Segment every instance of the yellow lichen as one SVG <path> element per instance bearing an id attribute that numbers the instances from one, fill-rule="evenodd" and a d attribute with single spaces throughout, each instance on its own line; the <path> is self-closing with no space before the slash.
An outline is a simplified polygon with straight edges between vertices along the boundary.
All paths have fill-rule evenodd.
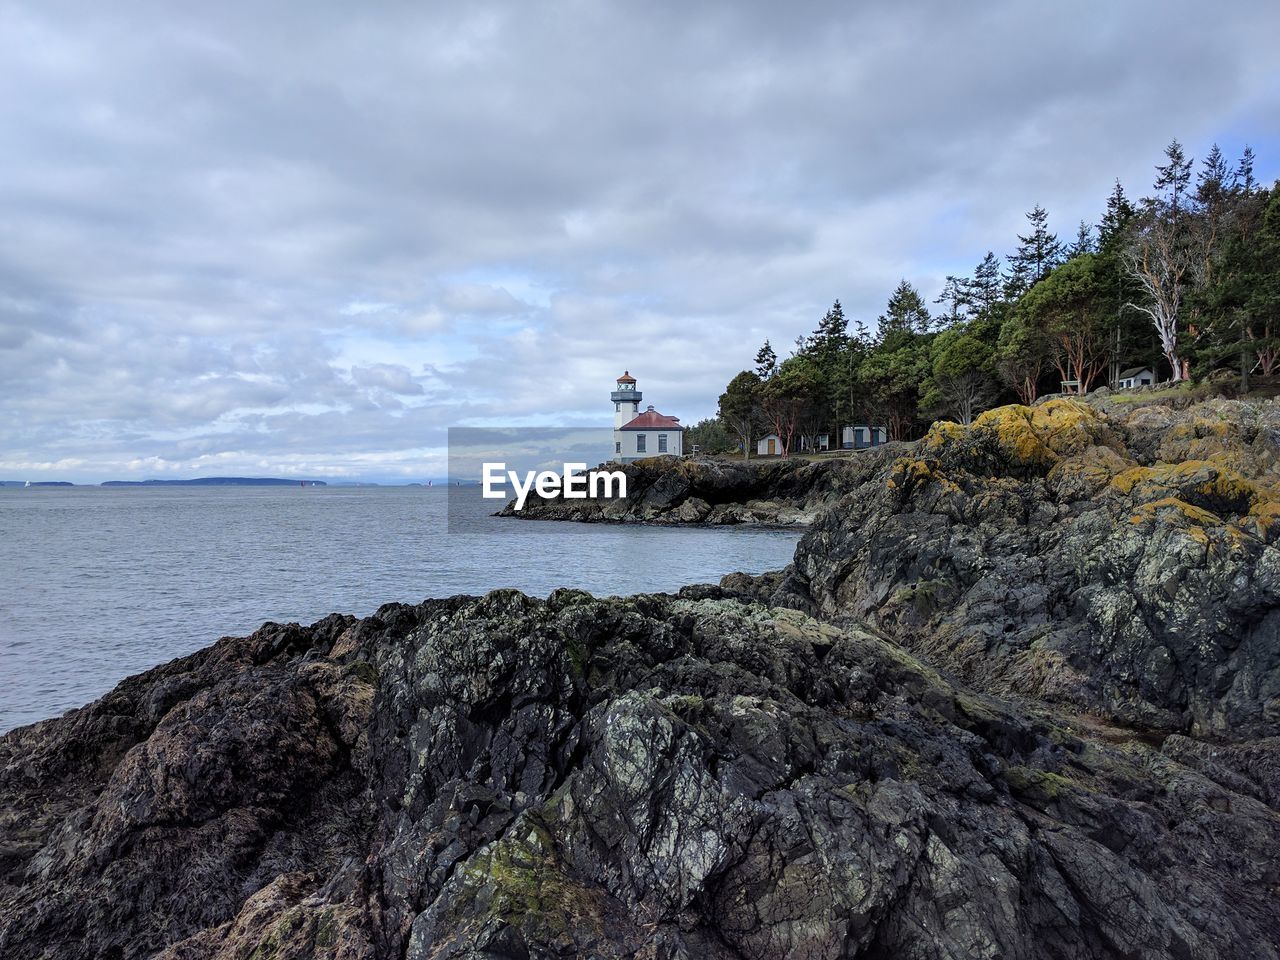
<path id="1" fill-rule="evenodd" d="M 941 449 L 949 443 L 965 436 L 967 432 L 965 427 L 950 421 L 938 421 L 931 426 L 924 440 L 923 446 L 932 453 Z"/>
<path id="2" fill-rule="evenodd" d="M 1223 522 L 1222 518 L 1209 511 L 1174 497 L 1166 497 L 1159 500 L 1144 504 L 1130 518 L 1136 522 L 1158 515 L 1165 511 L 1172 511 L 1182 519 L 1196 526 L 1221 526 Z"/>
<path id="3" fill-rule="evenodd" d="M 935 462 L 911 458 L 899 458 L 893 463 L 886 481 L 886 488 L 892 490 L 902 486 L 910 490 L 925 483 L 936 482 L 946 492 L 959 492 L 960 488 L 956 483 L 937 471 Z"/>
<path id="4" fill-rule="evenodd" d="M 973 426 L 974 434 L 991 436 L 1012 466 L 1050 468 L 1062 458 L 1079 454 L 1092 446 L 1119 446 L 1095 410 L 1083 402 L 1067 398 L 1056 398 L 1034 407 L 1012 405 L 994 409 L 979 416 Z"/>
<path id="5" fill-rule="evenodd" d="M 1061 459 L 1049 472 L 1046 478 L 1053 490 L 1073 490 L 1093 494 L 1113 481 L 1115 477 L 1126 469 L 1128 462 L 1111 448 L 1094 446 L 1086 449 L 1083 453 Z"/>
<path id="6" fill-rule="evenodd" d="M 1240 515 L 1248 513 L 1256 504 L 1272 498 L 1269 493 L 1228 467 L 1205 460 L 1190 460 L 1176 464 L 1160 464 L 1150 467 L 1134 467 L 1117 474 L 1111 481 L 1111 489 L 1140 502 L 1151 502 L 1173 497 L 1217 513 Z"/>

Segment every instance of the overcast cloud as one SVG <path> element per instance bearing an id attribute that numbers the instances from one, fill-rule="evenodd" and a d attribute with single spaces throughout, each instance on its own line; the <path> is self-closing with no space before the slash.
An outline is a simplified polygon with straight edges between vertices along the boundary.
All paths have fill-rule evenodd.
<path id="1" fill-rule="evenodd" d="M 419 479 L 443 474 L 446 426 L 611 423 L 611 381 L 627 367 L 651 403 L 689 423 L 714 412 L 717 394 L 767 335 L 781 348 L 810 329 L 837 296 L 851 316 L 871 324 L 901 276 L 933 298 L 947 273 L 968 273 L 989 247 L 1004 256 L 1033 203 L 1046 205 L 1057 232 L 1070 238 L 1080 217 L 1096 221 L 1115 177 L 1140 196 L 1165 143 L 1177 135 L 1197 157 L 1216 139 L 1233 159 L 1246 141 L 1257 150 L 1261 180 L 1280 172 L 1280 7 L 1274 4 L 1120 4 L 940 3 L 474 4 L 451 14 L 420 3 L 0 3 L 0 479 L 106 479 L 230 474 Z"/>

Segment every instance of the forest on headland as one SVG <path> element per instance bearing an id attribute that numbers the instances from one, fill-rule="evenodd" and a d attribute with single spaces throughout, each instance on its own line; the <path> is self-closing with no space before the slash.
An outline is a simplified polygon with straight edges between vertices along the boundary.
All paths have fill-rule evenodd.
<path id="1" fill-rule="evenodd" d="M 752 438 L 776 433 L 784 452 L 817 448 L 817 436 L 828 434 L 837 446 L 842 425 L 860 423 L 886 427 L 890 439 L 912 439 L 936 418 L 968 423 L 982 410 L 1006 402 L 1031 403 L 1048 393 L 1084 393 L 1101 386 L 1116 387 L 1127 368 L 1151 369 L 1153 381 L 1173 383 L 1231 377 L 1247 392 L 1251 377 L 1280 373 L 1280 181 L 1267 188 L 1254 179 L 1255 156 L 1248 146 L 1233 164 L 1215 144 L 1198 165 L 1175 139 L 1165 150 L 1149 194 L 1133 201 L 1117 179 L 1097 225 L 1082 221 L 1069 241 L 1050 229 L 1049 213 L 1038 204 L 1027 215 L 1027 231 L 1004 258 L 989 249 L 969 276 L 947 276 L 940 295 L 930 304 L 906 278 L 898 284 L 873 330 L 859 320 L 850 321 L 837 299 L 810 335 L 800 337 L 783 360 L 767 339 L 756 354 L 753 367 L 736 374 L 719 397 L 718 416 L 692 426 L 685 446 L 708 452 L 750 449 Z"/>

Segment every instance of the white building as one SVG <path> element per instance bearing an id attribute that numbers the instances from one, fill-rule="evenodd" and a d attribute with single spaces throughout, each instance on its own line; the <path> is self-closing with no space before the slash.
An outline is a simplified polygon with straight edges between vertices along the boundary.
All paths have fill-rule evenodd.
<path id="1" fill-rule="evenodd" d="M 847 425 L 842 428 L 842 448 L 847 449 L 853 449 L 858 450 L 881 445 L 888 442 L 888 430 L 886 426 L 863 425 Z"/>
<path id="2" fill-rule="evenodd" d="M 679 422 L 679 418 L 660 414 L 650 404 L 644 412 L 640 412 L 641 392 L 637 389 L 636 380 L 626 371 L 617 381 L 616 390 L 610 395 L 615 407 L 614 430 L 614 462 L 626 463 L 652 456 L 681 456 L 683 452 L 683 428 Z"/>
<path id="3" fill-rule="evenodd" d="M 781 454 L 782 450 L 782 441 L 776 433 L 770 433 L 757 439 L 757 454 L 761 456 L 776 456 Z"/>
<path id="4" fill-rule="evenodd" d="M 1128 369 L 1120 373 L 1116 385 L 1118 389 L 1131 389 L 1136 387 L 1149 385 L 1155 382 L 1155 376 L 1153 370 L 1148 367 Z"/>

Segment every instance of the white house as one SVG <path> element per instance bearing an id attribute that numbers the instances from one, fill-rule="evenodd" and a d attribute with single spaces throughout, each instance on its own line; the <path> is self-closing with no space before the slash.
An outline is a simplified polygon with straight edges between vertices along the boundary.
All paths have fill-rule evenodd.
<path id="1" fill-rule="evenodd" d="M 1120 374 L 1116 384 L 1117 389 L 1130 389 L 1135 387 L 1149 385 L 1155 382 L 1155 373 L 1150 367 L 1128 368 Z"/>
<path id="2" fill-rule="evenodd" d="M 781 440 L 776 433 L 770 433 L 758 439 L 757 444 L 757 454 L 763 456 L 771 456 L 782 454 L 783 446 Z"/>
<path id="3" fill-rule="evenodd" d="M 842 428 L 842 449 L 863 449 L 878 446 L 888 441 L 888 431 L 886 426 L 856 425 L 847 425 Z"/>
<path id="4" fill-rule="evenodd" d="M 610 395 L 615 407 L 614 434 L 614 462 L 626 463 L 652 456 L 681 456 L 683 452 L 683 428 L 679 422 L 679 418 L 658 413 L 651 404 L 643 413 L 638 410 L 643 395 L 637 388 L 637 381 L 626 371 L 616 380 L 616 390 Z"/>

